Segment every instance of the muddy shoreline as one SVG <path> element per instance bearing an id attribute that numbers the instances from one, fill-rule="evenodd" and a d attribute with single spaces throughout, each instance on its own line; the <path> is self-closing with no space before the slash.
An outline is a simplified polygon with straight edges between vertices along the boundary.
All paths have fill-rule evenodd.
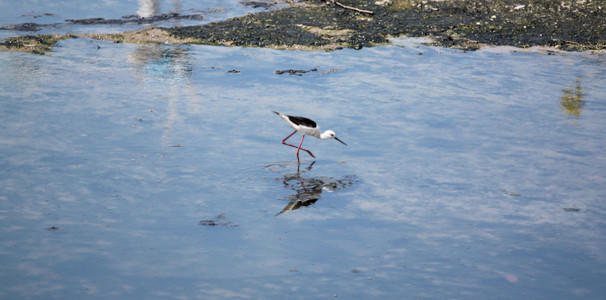
<path id="1" fill-rule="evenodd" d="M 116 34 L 28 35 L 6 39 L 0 43 L 0 51 L 21 51 L 42 54 L 51 50 L 56 42 L 63 39 L 79 37 L 130 43 L 206 44 L 212 45 L 267 47 L 278 49 L 307 50 L 335 50 L 345 48 L 359 49 L 389 43 L 389 38 L 403 36 L 430 38 L 433 45 L 474 51 L 485 45 L 525 47 L 544 46 L 566 51 L 606 50 L 606 1 L 577 0 L 573 1 L 549 0 L 540 1 L 524 0 L 511 1 L 465 0 L 433 1 L 387 0 L 343 0 L 338 2 L 319 0 L 307 0 L 291 3 L 289 7 L 256 13 L 199 26 L 191 26 L 164 28 L 153 28 Z M 99 24 L 103 19 L 94 18 L 92 23 L 85 20 L 68 20 L 83 25 L 90 23 Z M 25 27 L 37 28 L 36 24 L 29 24 Z"/>

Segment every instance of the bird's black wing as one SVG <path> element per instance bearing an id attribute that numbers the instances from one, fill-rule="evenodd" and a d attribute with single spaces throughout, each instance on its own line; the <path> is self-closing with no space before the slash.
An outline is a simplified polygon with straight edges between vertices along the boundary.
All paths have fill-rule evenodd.
<path id="1" fill-rule="evenodd" d="M 288 119 L 289 117 L 290 121 L 297 125 L 312 128 L 316 128 L 317 126 L 316 122 L 315 122 L 312 120 L 304 117 L 296 116 L 290 116 L 289 114 Z"/>

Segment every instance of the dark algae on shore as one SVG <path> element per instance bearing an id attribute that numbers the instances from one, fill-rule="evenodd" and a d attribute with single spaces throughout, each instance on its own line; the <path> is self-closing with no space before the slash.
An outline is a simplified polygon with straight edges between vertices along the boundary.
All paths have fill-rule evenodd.
<path id="1" fill-rule="evenodd" d="M 605 49 L 606 41 L 606 1 L 548 1 L 460 1 L 465 3 L 457 1 L 433 2 L 440 5 L 437 10 L 432 9 L 428 14 L 428 19 L 443 25 L 427 32 L 437 39 L 437 44 L 448 47 L 477 48 L 474 43 L 493 45 L 508 45 L 520 47 L 543 46 L 555 47 L 566 51 L 601 50 Z"/>
<path id="2" fill-rule="evenodd" d="M 478 49 L 482 44 L 495 45 L 509 45 L 521 47 L 550 46 L 566 50 L 603 50 L 606 44 L 606 1 L 561 1 L 557 0 L 534 1 L 530 0 L 512 1 L 463 0 L 459 1 L 412 1 L 406 0 L 374 1 L 351 0 L 342 2 L 350 6 L 372 11 L 371 15 L 342 8 L 320 0 L 312 0 L 284 9 L 248 15 L 202 26 L 180 27 L 166 29 L 174 36 L 200 39 L 200 43 L 285 48 L 307 48 L 333 49 L 348 47 L 356 49 L 386 43 L 389 37 L 408 36 L 433 38 L 436 45 L 471 50 Z"/>
<path id="3" fill-rule="evenodd" d="M 572 1 L 550 0 L 535 1 L 531 0 L 492 1 L 482 0 L 417 1 L 405 0 L 341 0 L 337 6 L 334 1 L 308 0 L 309 1 L 290 2 L 291 6 L 285 8 L 260 12 L 203 25 L 166 28 L 157 28 L 119 34 L 87 36 L 102 39 L 139 42 L 157 42 L 267 47 L 279 49 L 318 50 L 332 50 L 344 48 L 358 49 L 388 43 L 390 37 L 408 36 L 431 38 L 433 45 L 470 50 L 477 50 L 483 45 L 507 45 L 519 47 L 546 46 L 568 51 L 604 50 L 606 46 L 606 0 L 576 0 Z M 148 30 L 156 30 L 156 38 L 158 29 L 166 36 L 166 40 L 159 39 L 147 40 L 143 33 Z M 128 35 L 136 35 L 136 39 L 130 39 Z M 342 6 L 355 8 L 360 10 L 349 9 Z"/>

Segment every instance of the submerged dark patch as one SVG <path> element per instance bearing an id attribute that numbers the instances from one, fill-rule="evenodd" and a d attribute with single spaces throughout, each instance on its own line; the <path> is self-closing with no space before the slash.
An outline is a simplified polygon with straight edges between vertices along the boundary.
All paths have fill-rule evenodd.
<path id="1" fill-rule="evenodd" d="M 130 15 L 121 17 L 123 18 L 117 19 L 91 18 L 85 19 L 67 19 L 66 21 L 74 24 L 83 25 L 96 25 L 103 24 L 107 25 L 136 24 L 149 24 L 157 22 L 175 20 L 203 20 L 204 16 L 201 14 L 188 14 L 186 15 L 175 12 L 171 12 L 167 13 L 161 14 L 148 17 L 142 17 L 135 15 Z"/>
<path id="2" fill-rule="evenodd" d="M 224 220 L 226 219 L 226 215 L 225 213 L 221 213 L 213 219 L 206 219 L 202 220 L 197 224 L 204 226 L 212 226 L 233 227 L 238 227 L 239 225 L 234 223 L 231 221 Z"/>
<path id="3" fill-rule="evenodd" d="M 0 25 L 0 30 L 25 31 L 23 32 L 34 32 L 38 31 L 42 29 L 46 26 L 48 26 L 49 25 L 40 24 L 32 22 L 26 22 L 28 23 L 12 24 L 1 26 Z"/>
<path id="4" fill-rule="evenodd" d="M 274 73 L 279 75 L 283 74 L 287 74 L 297 76 L 302 76 L 302 74 L 310 72 L 316 72 L 319 70 L 316 68 L 312 68 L 314 69 L 294 69 L 278 70 L 274 71 Z"/>

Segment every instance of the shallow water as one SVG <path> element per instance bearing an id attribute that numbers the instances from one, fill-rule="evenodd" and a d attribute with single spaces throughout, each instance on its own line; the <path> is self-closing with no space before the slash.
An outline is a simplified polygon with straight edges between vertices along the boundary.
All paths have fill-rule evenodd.
<path id="1" fill-rule="evenodd" d="M 198 25 L 251 13 L 284 6 L 284 3 L 277 3 L 267 8 L 255 6 L 253 1 L 225 0 L 206 0 L 202 1 L 190 0 L 174 0 L 170 1 L 152 0 L 132 0 L 128 1 L 108 0 L 102 1 L 60 0 L 56 1 L 0 1 L 0 28 L 27 23 L 35 23 L 40 25 L 37 32 L 0 30 L 0 39 L 27 34 L 47 34 L 88 33 L 112 33 L 136 30 L 151 26 L 169 27 L 176 26 Z M 67 20 L 101 18 L 108 20 L 118 20 L 132 16 L 149 17 L 168 13 L 178 13 L 185 16 L 190 15 L 197 15 L 203 18 L 194 20 L 179 18 L 170 18 L 160 22 L 137 24 L 136 22 L 123 24 L 103 24 L 85 25 L 75 24 Z"/>
<path id="2" fill-rule="evenodd" d="M 570 53 L 514 52 L 501 48 L 467 52 L 422 46 L 409 39 L 395 40 L 392 46 L 330 52 L 306 52 L 203 46 L 135 45 L 75 39 L 61 41 L 52 53 L 43 56 L 19 53 L 0 53 L 0 221 L 0 297 L 8 299 L 157 298 L 227 298 L 278 299 L 291 298 L 400 299 L 405 298 L 598 299 L 606 292 L 603 279 L 606 274 L 606 172 L 606 72 L 604 55 Z M 306 138 L 303 146 L 313 151 L 316 161 L 302 151 L 299 172 L 294 149 L 279 144 L 292 130 L 270 110 L 311 117 L 348 144 Z M 274 74 L 277 69 L 318 69 L 298 76 Z"/>

